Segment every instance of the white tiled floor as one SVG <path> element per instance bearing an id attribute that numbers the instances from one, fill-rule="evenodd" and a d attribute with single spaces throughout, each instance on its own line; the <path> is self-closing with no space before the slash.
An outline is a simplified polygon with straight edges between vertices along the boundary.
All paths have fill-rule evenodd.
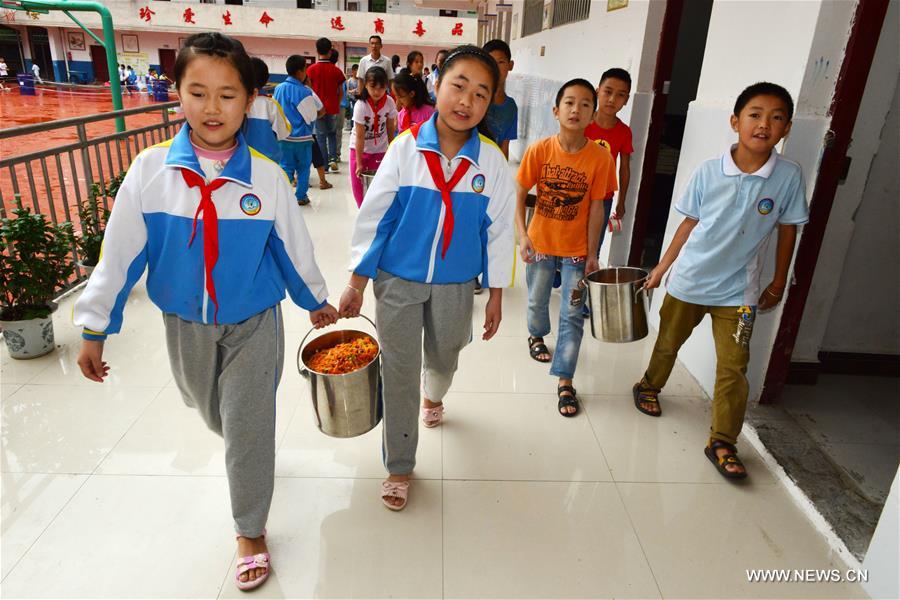
<path id="1" fill-rule="evenodd" d="M 556 416 L 555 382 L 526 353 L 524 270 L 520 266 L 516 288 L 505 292 L 504 319 L 499 336 L 488 344 L 478 339 L 463 353 L 442 428 L 421 431 L 416 477 L 407 510 L 395 514 L 380 506 L 380 428 L 356 439 L 331 439 L 316 431 L 304 380 L 297 374 L 293 353 L 309 326 L 306 314 L 285 303 L 288 356 L 278 399 L 278 447 L 275 497 L 268 526 L 274 577 L 254 595 L 267 598 L 349 598 L 861 597 L 861 587 L 838 584 L 748 584 L 745 568 L 844 568 L 748 445 L 740 445 L 752 477 L 737 485 L 722 480 L 702 454 L 709 417 L 708 402 L 685 370 L 678 366 L 666 391 L 664 418 L 648 418 L 633 410 L 629 389 L 645 367 L 653 340 L 618 346 L 600 344 L 586 334 L 576 384 L 586 410 L 574 420 Z M 128 302 L 123 333 L 106 343 L 111 375 L 101 386 L 82 379 L 75 364 L 80 335 L 68 321 L 73 299 L 66 300 L 54 318 L 59 349 L 33 361 L 12 361 L 2 349 L 2 584 L 4 597 L 155 598 L 240 597 L 232 583 L 233 543 L 221 443 L 181 401 L 168 369 L 161 317 L 139 285 Z M 315 239 L 318 260 L 336 296 L 344 283 L 349 233 L 356 212 L 345 173 L 330 178 L 337 186 L 327 193 L 312 189 L 313 205 L 303 209 Z M 486 295 L 476 298 L 475 331 L 480 331 Z M 364 311 L 373 314 L 371 293 Z"/>

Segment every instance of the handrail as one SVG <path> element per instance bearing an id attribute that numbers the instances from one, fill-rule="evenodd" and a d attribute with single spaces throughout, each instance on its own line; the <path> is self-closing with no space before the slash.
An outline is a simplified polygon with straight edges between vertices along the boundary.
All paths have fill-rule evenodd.
<path id="1" fill-rule="evenodd" d="M 72 117 L 64 119 L 14 127 L 0 130 L 0 140 L 18 136 L 42 132 L 63 127 L 74 126 L 116 118 L 157 111 L 175 107 L 179 105 L 178 100 L 169 102 L 91 115 Z"/>

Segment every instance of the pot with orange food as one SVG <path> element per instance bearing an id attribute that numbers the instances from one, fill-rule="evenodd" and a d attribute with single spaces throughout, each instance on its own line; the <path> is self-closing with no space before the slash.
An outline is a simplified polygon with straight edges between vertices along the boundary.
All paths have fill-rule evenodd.
<path id="1" fill-rule="evenodd" d="M 318 427 L 325 434 L 333 437 L 346 438 L 362 435 L 377 426 L 383 414 L 382 387 L 380 369 L 380 347 L 375 337 L 362 331 L 346 329 L 326 332 L 306 343 L 313 329 L 302 339 L 298 353 L 298 368 L 301 375 L 310 383 L 310 393 Z M 374 322 L 363 316 L 367 320 L 374 327 Z"/>

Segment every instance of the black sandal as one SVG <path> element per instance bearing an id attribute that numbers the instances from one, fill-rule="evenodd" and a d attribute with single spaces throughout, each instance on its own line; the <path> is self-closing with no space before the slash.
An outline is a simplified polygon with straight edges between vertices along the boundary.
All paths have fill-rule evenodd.
<path id="1" fill-rule="evenodd" d="M 636 383 L 633 387 L 633 394 L 635 407 L 642 413 L 650 416 L 657 417 L 661 417 L 661 406 L 659 403 L 658 395 L 659 391 L 651 388 L 642 388 L 643 381 Z M 657 411 L 651 411 L 640 405 L 643 403 L 652 404 L 656 404 Z"/>
<path id="2" fill-rule="evenodd" d="M 531 358 L 541 363 L 548 363 L 553 359 L 550 356 L 550 352 L 548 348 L 541 337 L 529 337 L 528 339 L 529 351 Z M 546 354 L 550 358 L 544 359 L 537 358 L 542 354 Z"/>
<path id="3" fill-rule="evenodd" d="M 573 417 L 578 414 L 579 410 L 578 400 L 576 396 L 576 390 L 570 385 L 566 385 L 562 386 L 558 386 L 558 410 L 560 414 L 565 417 Z M 575 407 L 575 412 L 562 412 L 565 407 Z M 569 392 L 569 394 L 562 395 L 562 392 Z"/>
<path id="4" fill-rule="evenodd" d="M 737 456 L 737 450 L 734 445 L 718 440 L 713 440 L 709 446 L 705 447 L 704 452 L 707 457 L 713 464 L 722 476 L 728 479 L 742 479 L 747 477 L 747 472 L 745 467 Z M 744 470 L 736 472 L 728 470 L 726 465 L 734 465 L 739 467 Z M 729 451 L 720 457 L 715 453 L 718 448 L 723 448 Z"/>

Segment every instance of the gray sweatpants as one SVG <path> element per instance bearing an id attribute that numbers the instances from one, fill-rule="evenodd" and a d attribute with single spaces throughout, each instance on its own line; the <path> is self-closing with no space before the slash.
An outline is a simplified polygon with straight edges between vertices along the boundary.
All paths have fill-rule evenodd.
<path id="1" fill-rule="evenodd" d="M 389 474 L 401 475 L 410 473 L 415 468 L 421 391 L 431 401 L 440 402 L 448 391 L 458 364 L 458 354 L 471 341 L 474 281 L 461 284 L 436 285 L 412 282 L 379 270 L 374 286 L 376 300 L 376 321 L 382 353 L 384 412 L 383 441 L 384 462 Z"/>
<path id="2" fill-rule="evenodd" d="M 283 321 L 280 306 L 277 305 L 238 324 L 218 326 L 186 321 L 172 314 L 164 314 L 168 351 L 172 370 L 185 404 L 198 410 L 209 428 L 224 438 L 226 466 L 236 532 L 243 537 L 254 538 L 263 534 L 273 494 L 275 453 L 275 398 L 283 367 L 284 353 Z"/>

